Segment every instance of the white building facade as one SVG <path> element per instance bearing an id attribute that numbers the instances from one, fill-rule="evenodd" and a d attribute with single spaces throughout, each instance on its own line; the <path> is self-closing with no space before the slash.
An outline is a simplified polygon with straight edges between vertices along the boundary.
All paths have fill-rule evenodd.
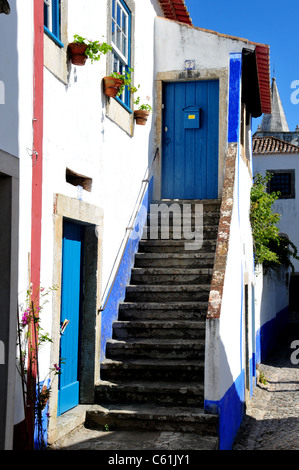
<path id="1" fill-rule="evenodd" d="M 254 304 L 254 269 L 249 213 L 252 176 L 251 119 L 271 110 L 269 96 L 269 46 L 193 27 L 183 1 L 172 2 L 121 0 L 83 2 L 76 0 L 29 1 L 25 9 L 22 0 L 11 2 L 11 15 L 0 15 L 1 35 L 14 45 L 14 54 L 0 79 L 5 87 L 5 105 L 9 104 L 9 120 L 1 113 L 1 163 L 15 161 L 16 168 L 1 167 L 1 172 L 18 179 L 18 165 L 20 170 L 18 282 L 15 278 L 12 283 L 18 294 L 21 313 L 25 309 L 26 291 L 30 288 L 42 298 L 40 289 L 51 290 L 39 314 L 42 328 L 50 334 L 52 341 L 41 348 L 37 383 L 49 387 L 48 374 L 52 369 L 62 368 L 63 374 L 53 377 L 45 418 L 45 432 L 50 443 L 57 440 L 60 417 L 78 405 L 92 403 L 107 340 L 111 338 L 112 322 L 117 319 L 119 303 L 123 300 L 145 220 L 136 215 L 145 215 L 152 200 L 171 199 L 221 199 L 221 210 L 216 253 L 206 324 L 206 337 L 204 399 L 206 412 L 219 415 L 220 449 L 230 448 L 243 416 L 246 397 L 250 395 L 255 377 Z M 182 86 L 185 93 L 197 93 L 204 98 L 201 107 L 184 108 L 184 127 L 208 129 L 205 142 L 207 155 L 215 157 L 200 186 L 206 192 L 187 193 L 191 188 L 187 179 L 193 171 L 188 167 L 185 173 L 165 166 L 168 145 L 174 140 L 173 152 L 180 146 L 180 129 L 165 121 L 168 110 L 180 105 Z M 112 51 L 93 64 L 88 58 L 84 66 L 74 65 L 70 59 L 68 46 L 75 34 L 112 45 Z M 133 68 L 132 77 L 137 93 L 109 99 L 104 92 L 103 77 L 123 68 Z M 137 126 L 134 117 L 134 99 L 138 96 L 154 108 L 145 126 Z M 13 424 L 19 429 L 25 419 L 22 401 L 18 398 Z M 170 186 L 183 173 L 183 187 Z M 18 377 L 16 388 L 21 397 L 20 381 Z M 206 115 L 214 118 L 206 124 Z M 12 436 L 10 415 L 10 448 Z"/>

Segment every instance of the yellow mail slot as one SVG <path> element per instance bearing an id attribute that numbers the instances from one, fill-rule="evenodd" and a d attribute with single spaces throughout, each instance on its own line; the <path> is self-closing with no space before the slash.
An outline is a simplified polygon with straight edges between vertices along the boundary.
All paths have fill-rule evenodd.
<path id="1" fill-rule="evenodd" d="M 189 114 L 188 119 L 195 119 L 195 115 L 190 115 Z"/>

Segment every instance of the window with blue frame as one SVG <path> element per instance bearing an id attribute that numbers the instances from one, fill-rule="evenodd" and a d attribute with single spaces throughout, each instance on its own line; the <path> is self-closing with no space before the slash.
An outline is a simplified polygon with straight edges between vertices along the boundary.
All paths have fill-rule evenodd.
<path id="1" fill-rule="evenodd" d="M 113 49 L 112 54 L 113 55 L 112 62 L 112 72 L 118 72 L 122 74 L 126 71 L 128 71 L 131 66 L 131 12 L 126 3 L 122 0 L 112 0 L 112 31 L 111 44 Z M 116 98 L 130 110 L 130 91 L 126 88 L 121 96 Z"/>
<path id="2" fill-rule="evenodd" d="M 61 0 L 44 0 L 44 29 L 47 34 L 61 47 L 63 47 L 63 43 L 61 41 L 61 33 L 60 35 L 61 27 Z"/>

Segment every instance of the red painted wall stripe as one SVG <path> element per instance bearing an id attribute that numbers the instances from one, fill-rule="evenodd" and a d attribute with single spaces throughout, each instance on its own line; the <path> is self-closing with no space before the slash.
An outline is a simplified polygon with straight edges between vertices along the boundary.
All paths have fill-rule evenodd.
<path id="1" fill-rule="evenodd" d="M 31 278 L 33 293 L 38 291 L 40 284 L 41 252 L 41 231 L 42 209 L 42 188 L 43 150 L 43 77 L 44 55 L 44 34 L 43 1 L 39 0 L 34 0 L 34 43 L 33 98 L 33 145 L 32 168 L 32 209 L 31 232 Z"/>

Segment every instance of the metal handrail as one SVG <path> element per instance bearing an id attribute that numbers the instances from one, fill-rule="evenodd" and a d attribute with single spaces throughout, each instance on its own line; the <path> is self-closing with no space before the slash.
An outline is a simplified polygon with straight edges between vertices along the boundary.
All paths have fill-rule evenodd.
<path id="1" fill-rule="evenodd" d="M 121 242 L 110 273 L 102 298 L 102 302 L 104 298 L 105 299 L 104 303 L 101 308 L 99 308 L 98 312 L 104 311 L 106 307 L 120 267 L 120 265 L 130 234 L 134 227 L 134 222 L 138 214 L 147 188 L 149 183 L 152 169 L 154 163 L 159 152 L 159 148 L 157 147 L 151 164 L 147 167 L 144 178 L 142 179 L 140 188 L 133 210 L 129 220 L 128 226 L 126 228 L 125 234 Z M 119 258 L 117 268 L 115 272 L 113 280 L 111 284 L 110 283 L 111 278 L 118 259 Z M 108 289 L 108 286 L 110 286 L 106 299 L 105 298 L 106 293 Z M 120 252 L 122 253 L 119 259 Z"/>

